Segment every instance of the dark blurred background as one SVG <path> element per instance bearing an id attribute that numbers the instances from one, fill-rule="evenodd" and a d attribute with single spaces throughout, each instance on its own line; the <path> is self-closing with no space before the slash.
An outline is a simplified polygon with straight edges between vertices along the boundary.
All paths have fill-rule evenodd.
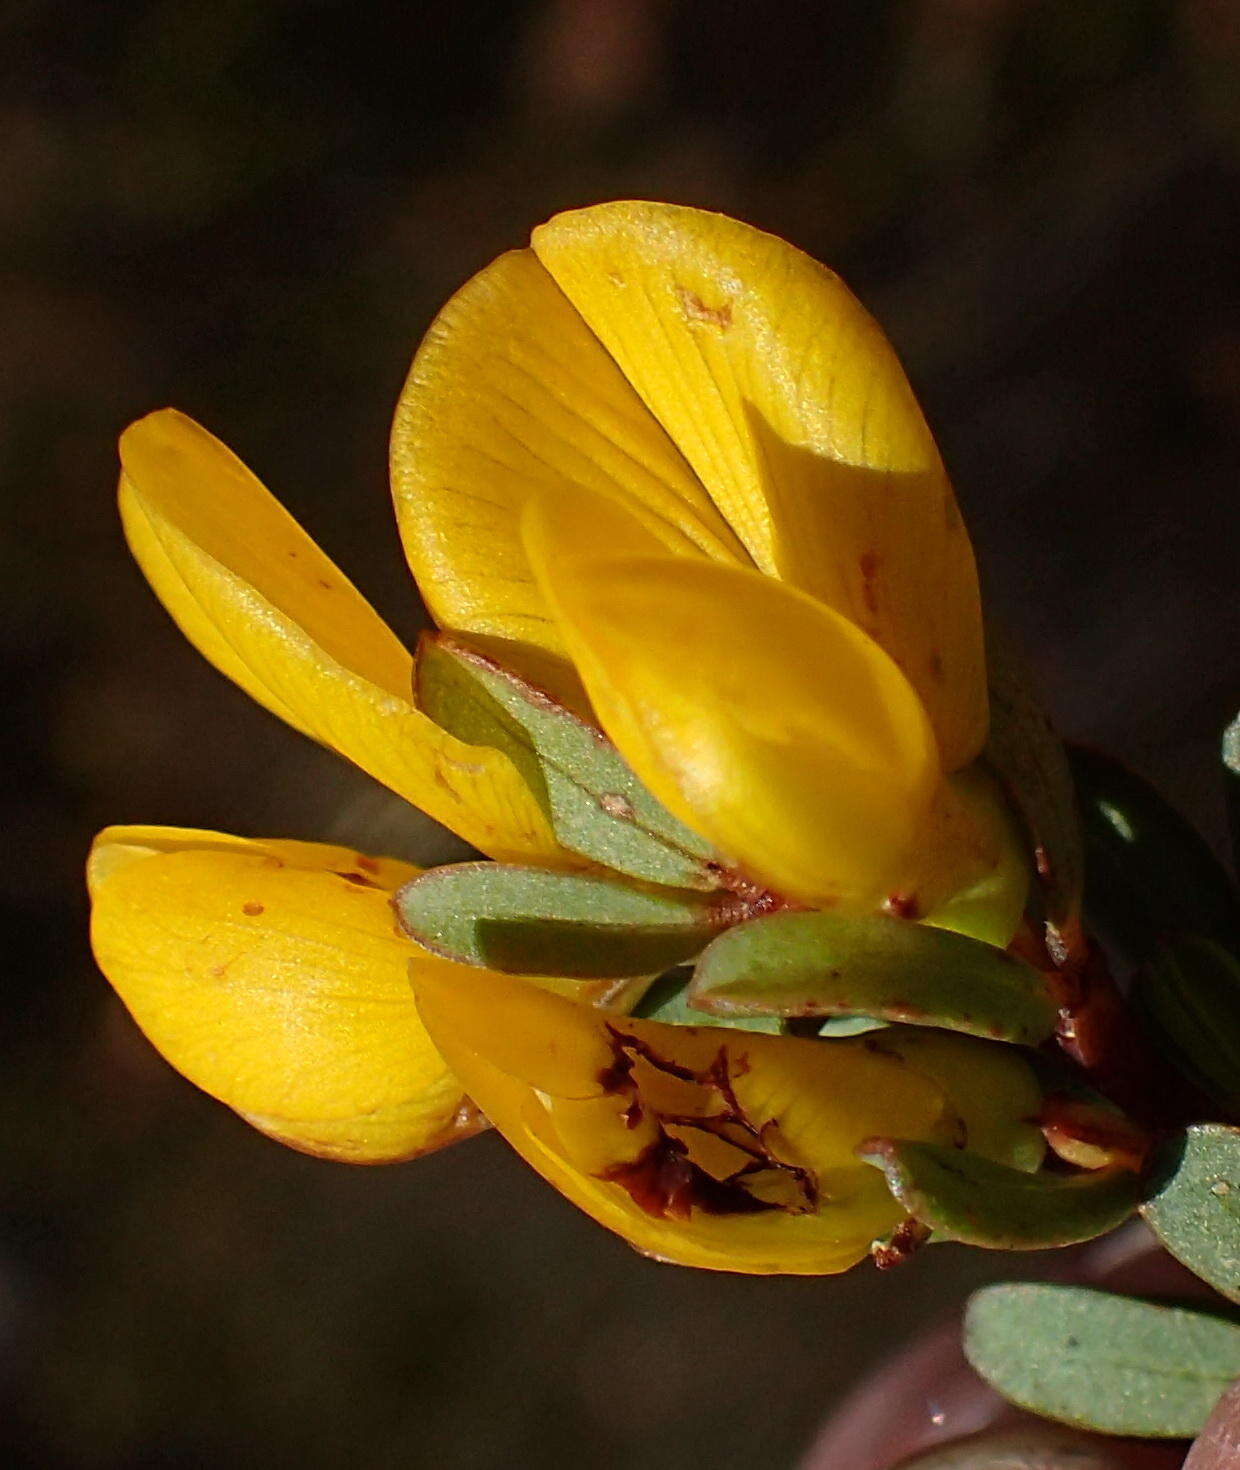
<path id="1" fill-rule="evenodd" d="M 848 1384 L 906 1334 L 1008 1262 L 937 1249 L 890 1277 L 768 1281 L 679 1272 L 644 1262 L 558 1199 L 489 1136 L 414 1165 L 360 1172 L 282 1151 L 184 1084 L 142 1041 L 91 965 L 79 873 L 91 832 L 108 821 L 155 821 L 444 855 L 450 846 L 360 778 L 253 707 L 185 647 L 127 559 L 114 514 L 115 435 L 129 418 L 168 402 L 195 414 L 250 462 L 404 634 L 420 625 L 386 502 L 385 431 L 410 356 L 434 311 L 461 281 L 555 210 L 611 197 L 655 197 L 721 209 L 783 234 L 841 271 L 895 339 L 944 449 L 979 552 L 991 606 L 1030 648 L 1063 727 L 1130 758 L 1218 837 L 1213 743 L 1240 694 L 1237 475 L 1240 445 L 1240 7 L 1231 0 L 762 0 L 419 0 L 418 4 L 333 0 L 2 0 L 0 11 L 0 806 L 10 858 L 0 871 L 6 955 L 0 1109 L 0 1447 L 8 1463 L 55 1467 L 427 1465 L 453 1470 L 789 1466 Z"/>

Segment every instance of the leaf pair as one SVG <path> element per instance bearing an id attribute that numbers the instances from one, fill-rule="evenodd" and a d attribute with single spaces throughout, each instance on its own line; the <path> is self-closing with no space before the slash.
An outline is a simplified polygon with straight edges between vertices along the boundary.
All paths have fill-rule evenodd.
<path id="1" fill-rule="evenodd" d="M 1044 1284 L 1016 1284 L 987 1288 L 973 1298 L 966 1317 L 966 1353 L 977 1372 L 1009 1400 L 1039 1415 L 1108 1434 L 1177 1438 L 1199 1433 L 1232 1380 L 1240 1376 L 1240 1322 L 1213 1312 L 1130 1299 L 1099 1290 Z M 1229 1300 L 1240 1304 L 1240 1130 L 1213 1124 L 1193 1125 L 1164 1145 L 1140 1210 L 1167 1250 Z M 907 1144 L 888 1147 L 888 1176 L 902 1172 L 894 1187 L 911 1208 L 917 1184 L 945 1163 L 921 1158 L 927 1146 Z M 1233 1463 L 1217 1457 L 1207 1434 L 1187 1463 L 1206 1467 Z M 1240 1405 L 1228 1401 L 1218 1407 L 1233 1429 Z M 1099 1196 L 1109 1187 L 1102 1175 L 1093 1177 Z"/>
<path id="2" fill-rule="evenodd" d="M 724 1024 L 752 1019 L 843 1018 L 845 1030 L 867 1029 L 853 1018 L 917 1023 L 1033 1046 L 1051 1036 L 1057 1013 L 1041 972 L 1002 951 L 968 937 L 882 916 L 848 918 L 826 913 L 782 913 L 745 921 L 744 907 L 732 896 L 640 887 L 614 878 L 477 862 L 432 870 L 411 882 L 397 896 L 397 910 L 409 934 L 423 946 L 457 960 L 513 973 L 592 977 L 660 974 L 702 952 L 687 992 L 678 1004 L 686 1022 Z"/>

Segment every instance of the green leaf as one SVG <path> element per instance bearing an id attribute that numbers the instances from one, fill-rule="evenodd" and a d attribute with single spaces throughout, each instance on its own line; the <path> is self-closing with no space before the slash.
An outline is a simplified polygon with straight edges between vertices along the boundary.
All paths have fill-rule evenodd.
<path id="1" fill-rule="evenodd" d="M 1064 1246 L 1090 1240 L 1118 1226 L 1132 1213 L 1140 1199 L 1139 1179 L 1131 1171 L 1116 1168 L 1071 1177 L 1025 1173 L 959 1149 L 903 1140 L 869 1139 L 857 1150 L 860 1157 L 884 1171 L 893 1194 L 907 1212 L 938 1233 L 960 1242 L 993 1249 L 1017 1250 Z"/>
<path id="2" fill-rule="evenodd" d="M 510 759 L 544 811 L 560 844 L 570 851 L 632 877 L 677 888 L 710 889 L 718 887 L 719 867 L 710 846 L 672 815 L 641 784 L 605 736 L 538 689 L 469 646 L 443 634 L 427 634 L 419 641 L 414 678 L 418 705 L 440 726 L 468 743 L 494 747 Z"/>
<path id="3" fill-rule="evenodd" d="M 994 947 L 966 936 L 881 915 L 848 917 L 819 912 L 778 914 L 749 921 L 719 934 L 699 960 L 690 989 L 690 1005 L 719 1016 L 760 1014 L 787 1017 L 869 1016 L 930 1026 L 1034 1046 L 1053 1034 L 1058 1011 L 1038 970 Z"/>
<path id="4" fill-rule="evenodd" d="M 1189 1438 L 1200 1431 L 1221 1395 L 1240 1371 L 1240 1326 L 1204 1312 L 1149 1303 L 1091 1289 L 1045 1284 L 1007 1284 L 982 1289 L 970 1301 L 965 1320 L 965 1353 L 975 1370 L 1006 1399 L 1032 1412 L 1076 1426 L 1106 1433 L 1161 1438 Z"/>
<path id="5" fill-rule="evenodd" d="M 1181 932 L 1203 935 L 1232 948 L 1240 941 L 1240 900 L 1229 877 L 1201 835 L 1143 779 L 1100 752 L 1074 747 L 1069 754 L 1081 801 L 1089 859 L 1089 906 L 1114 932 L 1115 939 L 1132 956 L 1140 959 L 1151 952 L 1162 934 Z"/>
<path id="6" fill-rule="evenodd" d="M 687 997 L 687 973 L 681 972 L 660 977 L 646 992 L 642 999 L 633 1009 L 632 1015 L 674 1025 L 725 1027 L 764 1033 L 779 1034 L 782 1028 L 778 1018 L 761 1016 L 726 1018 L 708 1015 L 690 1006 Z"/>
<path id="7" fill-rule="evenodd" d="M 1124 1463 L 1111 1448 L 1084 1440 L 1075 1431 L 1037 1425 L 1012 1429 L 988 1430 L 900 1461 L 892 1470 L 1124 1470 Z"/>
<path id="8" fill-rule="evenodd" d="M 700 897 L 657 890 L 643 891 L 618 879 L 478 861 L 432 869 L 405 884 L 395 895 L 396 911 L 407 934 L 423 947 L 446 958 L 510 973 L 600 978 L 656 974 L 697 954 L 717 929 L 718 908 Z"/>
<path id="9" fill-rule="evenodd" d="M 987 648 L 990 701 L 990 730 L 983 758 L 997 774 L 1029 834 L 1052 940 L 1077 926 L 1081 909 L 1084 874 L 1084 855 L 1074 787 L 1063 743 L 1048 719 L 1022 661 L 999 634 L 987 628 Z"/>
<path id="10" fill-rule="evenodd" d="M 1195 935 L 1183 934 L 1158 944 L 1153 956 L 1137 977 L 1133 996 L 1159 1042 L 1185 1076 L 1191 1079 L 1228 1117 L 1240 1118 L 1240 962 L 1221 945 Z"/>
<path id="11" fill-rule="evenodd" d="M 1224 732 L 1221 751 L 1224 770 L 1225 793 L 1231 828 L 1234 861 L 1240 867 L 1240 715 L 1236 716 Z"/>
<path id="12" fill-rule="evenodd" d="M 1240 1303 L 1240 1130 L 1217 1124 L 1197 1124 L 1168 1141 L 1156 1165 L 1156 1189 L 1141 1206 L 1141 1213 L 1169 1252 L 1221 1294 Z"/>
<path id="13" fill-rule="evenodd" d="M 828 1039 L 841 1039 L 869 1033 L 888 1028 L 892 1023 L 872 1016 L 853 1014 L 846 1014 L 825 1018 L 816 1029 L 816 1036 Z"/>

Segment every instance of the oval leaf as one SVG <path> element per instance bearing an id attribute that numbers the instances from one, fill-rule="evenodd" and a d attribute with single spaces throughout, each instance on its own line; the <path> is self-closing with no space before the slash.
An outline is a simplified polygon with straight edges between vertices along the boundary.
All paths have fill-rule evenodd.
<path id="1" fill-rule="evenodd" d="M 990 709 L 989 737 L 982 756 L 999 778 L 1025 826 L 1031 841 L 1049 929 L 1048 938 L 1061 949 L 1055 958 L 1061 962 L 1066 958 L 1066 947 L 1079 927 L 1084 873 L 1083 845 L 1075 792 L 1064 744 L 1049 721 L 1021 659 L 992 627 L 986 630 Z"/>
<path id="2" fill-rule="evenodd" d="M 971 1299 L 965 1319 L 965 1352 L 973 1368 L 999 1393 L 1022 1408 L 1059 1421 L 1105 1433 L 1162 1438 L 1192 1437 L 1200 1431 L 1221 1395 L 1240 1371 L 1240 1326 L 1204 1312 L 1149 1303 L 1092 1289 L 1046 1284 L 1006 1284 L 983 1289 Z"/>
<path id="3" fill-rule="evenodd" d="M 1006 952 L 966 936 L 881 915 L 851 918 L 821 912 L 778 914 L 744 923 L 721 934 L 700 958 L 690 990 L 690 1005 L 715 1015 L 759 1014 L 786 1017 L 869 1016 L 942 1028 L 1027 1045 L 1036 1045 L 1053 1034 L 1058 1012 L 1040 972 Z"/>
<path id="4" fill-rule="evenodd" d="M 426 635 L 419 642 L 414 675 L 418 706 L 438 724 L 459 739 L 501 750 L 512 762 L 548 818 L 558 842 L 568 850 L 630 876 L 679 888 L 711 889 L 717 887 L 720 868 L 708 844 L 668 812 L 639 781 L 604 735 L 541 691 L 476 650 L 444 634 Z"/>
<path id="5" fill-rule="evenodd" d="M 1089 859 L 1090 884 L 1089 903 L 1115 931 L 1115 939 L 1136 959 L 1149 954 L 1162 934 L 1180 932 L 1203 935 L 1227 946 L 1240 942 L 1240 903 L 1231 880 L 1201 835 L 1143 779 L 1100 752 L 1074 747 L 1069 755 L 1081 802 Z"/>
<path id="6" fill-rule="evenodd" d="M 1014 1429 L 988 1430 L 900 1461 L 892 1470 L 1124 1470 L 1124 1463 L 1113 1449 L 1084 1439 L 1073 1431 L 1050 1426 L 1024 1426 Z"/>
<path id="7" fill-rule="evenodd" d="M 674 1025 L 705 1026 L 719 1026 L 770 1034 L 781 1034 L 783 1028 L 779 1018 L 762 1016 L 724 1017 L 707 1016 L 689 1006 L 687 995 L 687 975 L 684 971 L 660 977 L 650 986 L 641 1000 L 632 1010 L 632 1015 Z"/>
<path id="8" fill-rule="evenodd" d="M 1216 1124 L 1201 1124 L 1192 1126 L 1166 1146 L 1158 1188 L 1142 1205 L 1141 1213 L 1169 1252 L 1215 1289 L 1235 1302 L 1240 1302 L 1240 1130 Z"/>
<path id="9" fill-rule="evenodd" d="M 1111 1169 L 1070 1177 L 1024 1173 L 962 1150 L 903 1140 L 870 1139 L 858 1149 L 859 1156 L 883 1170 L 892 1192 L 907 1212 L 946 1238 L 987 1248 L 1013 1250 L 1063 1246 L 1089 1240 L 1120 1225 L 1136 1207 L 1140 1197 L 1138 1176 L 1126 1169 Z"/>
<path id="10" fill-rule="evenodd" d="M 1228 950 L 1206 938 L 1185 934 L 1158 944 L 1152 959 L 1138 975 L 1134 991 L 1136 1001 L 1172 1060 L 1229 1117 L 1240 1117 L 1240 963 Z"/>
<path id="11" fill-rule="evenodd" d="M 1233 1384 L 1216 1406 L 1199 1437 L 1192 1448 L 1181 1470 L 1234 1470 L 1240 1463 L 1240 1382 Z"/>
<path id="12" fill-rule="evenodd" d="M 602 978 L 658 973 L 695 955 L 716 931 L 719 911 L 707 901 L 669 892 L 643 891 L 616 879 L 483 862 L 447 866 L 427 871 L 398 890 L 394 901 L 401 924 L 410 937 L 429 951 L 459 961 L 509 973 Z"/>

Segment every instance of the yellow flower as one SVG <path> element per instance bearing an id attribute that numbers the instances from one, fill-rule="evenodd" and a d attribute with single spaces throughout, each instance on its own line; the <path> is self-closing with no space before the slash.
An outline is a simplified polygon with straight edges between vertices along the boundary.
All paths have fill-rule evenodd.
<path id="1" fill-rule="evenodd" d="M 629 202 L 560 215 L 468 283 L 439 315 L 417 355 L 396 415 L 391 458 L 398 520 L 411 566 L 435 621 L 598 723 L 648 790 L 716 851 L 733 884 L 797 906 L 890 911 L 1007 944 L 1022 912 L 1027 869 L 992 781 L 975 764 L 988 724 L 980 614 L 973 556 L 938 454 L 898 363 L 880 332 L 836 277 L 781 241 L 718 215 Z M 275 1138 L 315 1153 L 366 1163 L 405 1158 L 481 1126 L 471 1100 L 563 1193 L 645 1251 L 676 1261 L 754 1271 L 842 1270 L 899 1216 L 880 1174 L 852 1156 L 866 1135 L 956 1139 L 1027 1168 L 1032 1081 L 1015 1054 L 950 1036 L 908 1051 L 620 1019 L 603 986 L 514 979 L 434 958 L 395 928 L 389 897 L 415 870 L 327 845 L 155 828 L 111 828 L 99 836 L 89 864 L 95 954 L 140 1026 L 181 1072 Z M 133 425 L 121 439 L 120 511 L 133 553 L 168 611 L 205 656 L 268 709 L 349 759 L 497 861 L 574 869 L 588 864 L 557 841 L 542 803 L 503 753 L 454 738 L 416 706 L 410 655 L 353 586 L 218 440 L 180 414 L 164 410 Z M 985 1099 L 968 1078 L 993 1079 Z"/>

